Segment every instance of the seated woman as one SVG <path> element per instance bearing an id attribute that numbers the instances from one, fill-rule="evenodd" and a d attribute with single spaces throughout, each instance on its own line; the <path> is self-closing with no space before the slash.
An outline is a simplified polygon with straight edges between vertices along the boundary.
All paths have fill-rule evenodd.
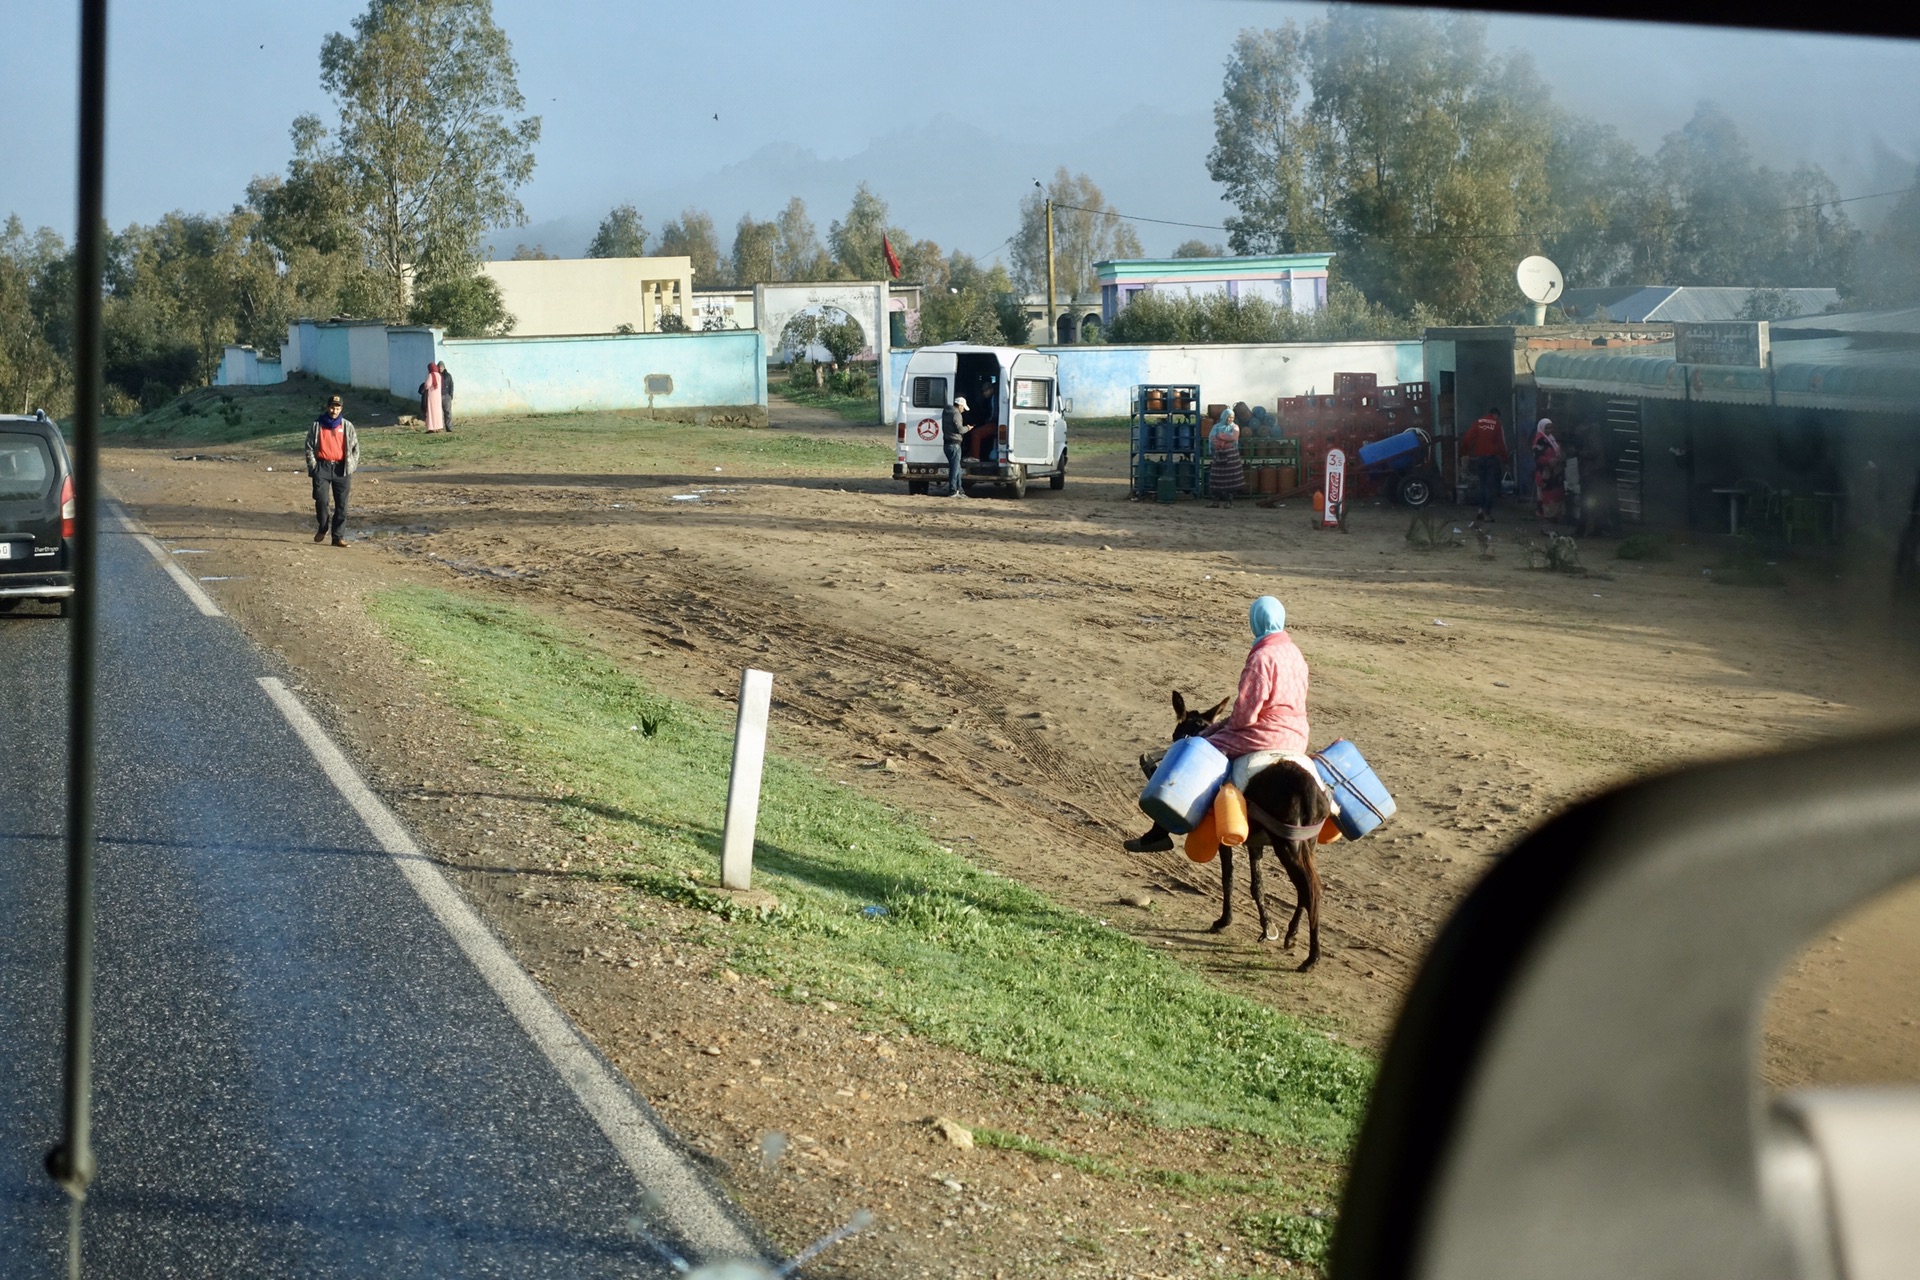
<path id="1" fill-rule="evenodd" d="M 1261 596 L 1250 607 L 1249 622 L 1255 639 L 1244 666 L 1230 716 L 1201 731 L 1201 735 L 1231 760 L 1259 752 L 1305 753 L 1309 731 L 1306 707 L 1310 675 L 1304 658 L 1285 631 L 1285 607 L 1273 596 Z M 1143 853 L 1169 850 L 1174 846 L 1169 833 L 1157 822 L 1147 833 L 1123 843 L 1128 852 Z M 1142 767 L 1157 766 L 1165 750 L 1142 758 Z"/>

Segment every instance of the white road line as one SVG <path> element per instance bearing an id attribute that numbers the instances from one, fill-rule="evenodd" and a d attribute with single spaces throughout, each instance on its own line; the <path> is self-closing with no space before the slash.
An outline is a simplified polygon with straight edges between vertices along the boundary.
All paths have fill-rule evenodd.
<path id="1" fill-rule="evenodd" d="M 132 535 L 153 557 L 175 582 L 201 614 L 210 617 L 226 616 L 200 585 L 176 563 L 167 550 L 149 535 L 137 532 Z"/>
<path id="2" fill-rule="evenodd" d="M 107 507 L 124 532 L 133 536 L 163 568 L 203 616 L 219 617 L 226 616 L 201 586 L 175 562 L 172 556 L 154 539 L 140 530 L 139 526 L 118 503 L 111 503 Z"/>
<path id="3" fill-rule="evenodd" d="M 565 1015 L 509 954 L 460 893 L 422 853 L 398 818 L 374 793 L 298 698 L 276 677 L 258 677 L 258 681 L 348 804 L 355 810 L 420 897 L 588 1111 L 643 1188 L 658 1197 L 667 1216 L 699 1254 L 709 1260 L 759 1258 L 759 1251 L 636 1103 L 628 1089 L 586 1045 Z"/>

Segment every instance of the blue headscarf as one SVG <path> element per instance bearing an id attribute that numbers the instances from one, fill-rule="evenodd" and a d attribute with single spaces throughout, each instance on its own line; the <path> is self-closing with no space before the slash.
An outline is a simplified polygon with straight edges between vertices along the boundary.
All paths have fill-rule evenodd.
<path id="1" fill-rule="evenodd" d="M 1255 599 L 1250 610 L 1250 622 L 1255 641 L 1285 629 L 1285 608 L 1277 598 L 1269 595 Z"/>
<path id="2" fill-rule="evenodd" d="M 1223 408 L 1221 413 L 1210 430 L 1210 436 L 1219 436 L 1226 435 L 1237 438 L 1238 432 L 1237 427 L 1232 418 L 1230 410 Z"/>

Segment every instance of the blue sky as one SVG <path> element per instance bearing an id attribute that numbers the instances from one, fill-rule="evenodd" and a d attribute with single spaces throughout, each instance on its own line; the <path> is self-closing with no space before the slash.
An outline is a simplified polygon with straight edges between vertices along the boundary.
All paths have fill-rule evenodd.
<path id="1" fill-rule="evenodd" d="M 726 239 L 742 211 L 769 217 L 789 193 L 806 196 L 822 233 L 864 176 L 911 231 L 984 256 L 1011 231 L 1021 194 L 1057 163 L 1089 172 L 1124 212 L 1214 224 L 1225 211 L 1204 167 L 1222 62 L 1238 29 L 1316 16 L 1320 7 L 1250 0 L 975 0 L 963 7 L 855 0 L 823 5 L 496 0 L 496 17 L 513 41 L 528 107 L 546 122 L 535 178 L 522 194 L 532 225 L 499 237 L 502 253 L 521 240 L 576 253 L 610 204 L 633 201 L 653 228 L 690 203 L 710 208 Z M 1532 18 L 1495 18 L 1493 43 L 1528 49 L 1564 103 L 1615 124 L 1649 147 L 1706 96 L 1723 103 L 1771 159 L 1820 161 L 1850 194 L 1909 182 L 1920 138 L 1920 45 Z M 109 219 L 116 226 L 176 209 L 220 209 L 240 199 L 248 178 L 283 167 L 291 118 L 329 106 L 317 82 L 318 45 L 327 32 L 346 29 L 362 5 L 354 0 L 244 5 L 223 0 L 119 4 L 112 33 Z M 0 67 L 12 89 L 0 140 L 0 213 L 71 229 L 75 17 L 66 5 L 10 5 Z M 1147 251 L 1163 252 L 1190 232 L 1142 226 Z"/>

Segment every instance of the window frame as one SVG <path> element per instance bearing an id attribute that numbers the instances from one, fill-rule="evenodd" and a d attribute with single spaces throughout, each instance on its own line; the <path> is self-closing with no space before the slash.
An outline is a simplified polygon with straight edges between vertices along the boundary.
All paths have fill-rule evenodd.
<path id="1" fill-rule="evenodd" d="M 911 407 L 916 409 L 937 408 L 944 409 L 950 405 L 950 379 L 945 375 L 918 375 L 913 378 L 910 387 L 909 399 Z M 939 383 L 938 399 L 930 402 L 924 398 L 923 390 L 927 384 Z"/>
<path id="2" fill-rule="evenodd" d="M 1017 410 L 1036 411 L 1050 411 L 1054 404 L 1054 378 L 1035 378 L 1015 377 L 1013 408 Z M 1036 386 L 1045 387 L 1044 404 L 1023 403 L 1023 390 Z"/>

